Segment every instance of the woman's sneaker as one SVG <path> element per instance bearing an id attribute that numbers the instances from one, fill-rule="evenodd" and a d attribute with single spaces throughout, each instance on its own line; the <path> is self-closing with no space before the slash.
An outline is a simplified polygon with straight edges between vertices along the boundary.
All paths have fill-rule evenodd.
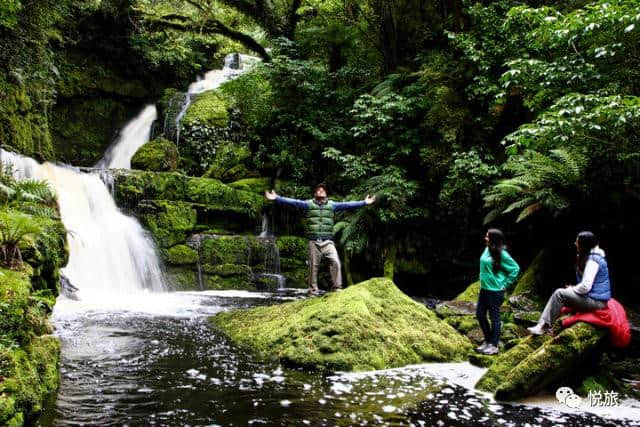
<path id="1" fill-rule="evenodd" d="M 488 344 L 482 352 L 483 354 L 488 355 L 495 355 L 499 353 L 499 348 L 492 344 Z"/>
<path id="2" fill-rule="evenodd" d="M 527 328 L 528 331 L 533 335 L 542 335 L 546 332 L 545 323 L 542 322 L 532 327 Z"/>
<path id="3" fill-rule="evenodd" d="M 486 348 L 488 345 L 489 344 L 485 341 L 479 346 L 475 348 L 475 351 L 479 353 L 483 353 Z"/>

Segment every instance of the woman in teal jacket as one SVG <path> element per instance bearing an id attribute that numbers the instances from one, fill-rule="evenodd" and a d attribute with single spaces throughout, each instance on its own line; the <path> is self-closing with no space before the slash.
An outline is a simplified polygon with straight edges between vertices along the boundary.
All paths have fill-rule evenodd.
<path id="1" fill-rule="evenodd" d="M 475 350 L 485 354 L 497 354 L 500 335 L 500 307 L 504 300 L 505 290 L 515 282 L 520 270 L 519 266 L 512 258 L 504 247 L 504 235 L 499 229 L 489 229 L 485 237 L 486 247 L 480 258 L 480 271 L 479 275 L 481 287 L 477 305 L 476 315 L 485 338 L 484 343 Z M 491 318 L 491 327 L 487 319 L 487 311 Z"/>

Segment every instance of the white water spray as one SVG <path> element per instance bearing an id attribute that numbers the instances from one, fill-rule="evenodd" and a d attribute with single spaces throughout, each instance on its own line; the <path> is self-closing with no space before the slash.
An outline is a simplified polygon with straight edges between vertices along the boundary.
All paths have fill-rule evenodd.
<path id="1" fill-rule="evenodd" d="M 157 118 L 157 110 L 155 105 L 147 105 L 143 110 L 122 129 L 117 139 L 107 150 L 103 158 L 96 165 L 97 168 L 131 168 L 131 159 L 137 150 L 150 139 L 152 124 Z"/>
<path id="2" fill-rule="evenodd" d="M 48 162 L 41 164 L 30 158 L 0 150 L 0 161 L 12 164 L 17 178 L 29 178 L 46 180 L 57 193 L 62 221 L 69 232 L 70 257 L 67 266 L 61 270 L 78 289 L 81 298 L 88 294 L 108 294 L 113 296 L 136 293 L 146 290 L 161 291 L 166 289 L 158 257 L 152 240 L 136 220 L 123 214 L 117 207 L 106 186 L 96 174 L 84 173 L 70 167 L 56 165 Z"/>

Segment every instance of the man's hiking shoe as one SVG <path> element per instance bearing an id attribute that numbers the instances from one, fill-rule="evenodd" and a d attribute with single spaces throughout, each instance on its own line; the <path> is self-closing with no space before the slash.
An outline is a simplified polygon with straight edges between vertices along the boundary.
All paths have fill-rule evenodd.
<path id="1" fill-rule="evenodd" d="M 495 355 L 499 353 L 499 351 L 498 347 L 497 347 L 492 344 L 488 344 L 482 352 L 482 354 L 489 355 Z"/>
<path id="2" fill-rule="evenodd" d="M 476 347 L 475 350 L 476 352 L 481 353 L 485 350 L 488 345 L 488 343 L 487 342 L 483 342 L 480 346 Z"/>

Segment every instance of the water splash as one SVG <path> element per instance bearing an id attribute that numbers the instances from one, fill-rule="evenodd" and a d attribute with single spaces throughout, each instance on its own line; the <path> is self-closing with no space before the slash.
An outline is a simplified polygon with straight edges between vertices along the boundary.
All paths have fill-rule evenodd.
<path id="1" fill-rule="evenodd" d="M 78 294 L 81 299 L 89 293 L 111 295 L 121 299 L 121 295 L 150 291 L 164 291 L 166 287 L 158 257 L 152 240 L 135 218 L 124 215 L 117 207 L 109 190 L 97 173 L 84 173 L 75 168 L 47 162 L 40 164 L 31 158 L 0 150 L 0 161 L 13 165 L 15 177 L 20 179 L 29 178 L 46 180 L 56 192 L 60 209 L 61 219 L 68 231 L 70 254 L 68 265 L 61 270 L 73 285 L 79 288 Z"/>

